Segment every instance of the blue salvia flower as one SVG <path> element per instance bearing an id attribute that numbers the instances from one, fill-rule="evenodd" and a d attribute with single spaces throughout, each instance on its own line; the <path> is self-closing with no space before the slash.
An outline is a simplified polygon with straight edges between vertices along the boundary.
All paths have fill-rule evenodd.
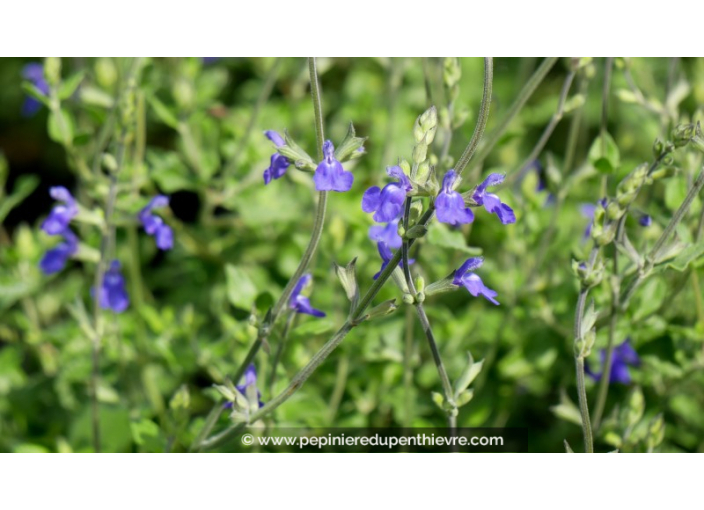
<path id="1" fill-rule="evenodd" d="M 324 157 L 315 170 L 314 179 L 315 186 L 317 191 L 330 191 L 345 192 L 350 190 L 352 186 L 354 178 L 351 172 L 345 171 L 341 163 L 335 158 L 334 151 L 334 145 L 330 140 L 324 141 L 323 150 Z"/>
<path id="2" fill-rule="evenodd" d="M 384 242 L 389 248 L 398 249 L 402 247 L 402 239 L 398 232 L 398 226 L 400 219 L 400 217 L 384 225 L 374 225 L 369 228 L 369 237 L 372 241 L 379 242 Z"/>
<path id="3" fill-rule="evenodd" d="M 265 185 L 269 184 L 272 180 L 281 178 L 285 173 L 291 162 L 284 156 L 277 152 L 271 155 L 270 166 L 263 172 L 263 177 Z M 285 140 L 275 131 L 269 130 L 264 132 L 265 136 L 277 147 L 285 146 Z"/>
<path id="4" fill-rule="evenodd" d="M 43 65 L 40 63 L 27 63 L 22 70 L 22 77 L 30 82 L 41 92 L 45 95 L 49 95 L 49 86 L 45 79 Z M 31 116 L 35 114 L 41 109 L 42 103 L 33 97 L 27 95 L 22 107 L 22 116 Z"/>
<path id="5" fill-rule="evenodd" d="M 173 232 L 170 226 L 164 223 L 161 217 L 152 214 L 153 209 L 165 207 L 169 205 L 169 198 L 163 195 L 157 195 L 151 199 L 149 203 L 139 212 L 138 217 L 142 224 L 147 234 L 154 237 L 158 248 L 162 250 L 170 250 L 173 246 Z"/>
<path id="6" fill-rule="evenodd" d="M 242 395 L 246 396 L 247 388 L 251 386 L 256 387 L 257 380 L 257 376 L 256 369 L 254 364 L 250 364 L 245 371 L 243 376 L 244 378 L 244 383 L 236 386 L 236 388 Z M 264 407 L 264 404 L 261 400 L 261 393 L 257 388 L 257 396 L 259 408 Z M 233 402 L 227 402 L 223 404 L 223 408 L 227 409 L 231 409 L 233 406 Z"/>
<path id="7" fill-rule="evenodd" d="M 457 178 L 456 172 L 452 169 L 446 173 L 444 177 L 441 191 L 435 201 L 438 221 L 452 225 L 457 225 L 471 223 L 474 219 L 474 213 L 466 206 L 462 195 L 452 188 Z"/>
<path id="8" fill-rule="evenodd" d="M 369 188 L 364 194 L 362 200 L 362 207 L 363 211 L 369 213 L 374 212 L 373 219 L 377 222 L 391 222 L 400 216 L 402 212 L 407 193 L 413 189 L 409 179 L 405 174 L 400 166 L 387 167 L 387 174 L 400 180 L 388 184 L 382 189 L 376 186 Z"/>
<path id="9" fill-rule="evenodd" d="M 130 301 L 126 289 L 125 281 L 120 271 L 121 266 L 119 261 L 113 260 L 104 275 L 100 291 L 99 300 L 99 304 L 102 309 L 109 309 L 116 313 L 120 313 L 124 311 L 128 308 Z"/>
<path id="10" fill-rule="evenodd" d="M 388 245 L 384 242 L 377 243 L 378 251 L 382 259 L 382 264 L 380 270 L 373 277 L 374 280 L 376 280 L 388 265 L 392 258 L 393 258 L 393 254 L 390 249 Z M 409 259 L 409 266 L 413 264 L 416 261 L 413 259 Z M 399 267 L 403 268 L 403 261 L 399 262 Z"/>
<path id="11" fill-rule="evenodd" d="M 476 188 L 472 196 L 473 200 L 479 205 L 483 205 L 487 212 L 496 214 L 503 225 L 515 223 L 516 219 L 514 212 L 511 207 L 501 201 L 497 195 L 487 192 L 488 187 L 497 185 L 502 183 L 504 179 L 503 174 L 492 173 Z"/>
<path id="12" fill-rule="evenodd" d="M 625 341 L 613 349 L 612 364 L 611 371 L 609 375 L 609 383 L 629 384 L 631 381 L 629 366 L 636 367 L 640 365 L 640 359 L 630 342 L 630 336 Z M 590 370 L 589 366 L 585 365 L 585 372 L 596 381 L 600 381 L 603 371 L 602 367 L 602 373 L 596 373 Z M 606 349 L 601 349 L 600 352 L 601 365 L 604 366 L 606 361 Z"/>
<path id="13" fill-rule="evenodd" d="M 640 225 L 644 227 L 649 227 L 652 223 L 652 219 L 650 215 L 644 214 L 638 220 Z"/>
<path id="14" fill-rule="evenodd" d="M 61 243 L 46 252 L 41 260 L 39 264 L 40 269 L 47 275 L 61 271 L 65 266 L 68 260 L 78 250 L 78 239 L 74 233 L 67 226 L 61 233 L 64 239 Z"/>
<path id="15" fill-rule="evenodd" d="M 497 305 L 501 304 L 495 299 L 497 292 L 485 286 L 480 277 L 473 272 L 483 264 L 483 259 L 480 257 L 474 257 L 466 260 L 459 269 L 456 269 L 452 283 L 457 286 L 464 286 L 470 293 L 474 297 L 481 295 L 493 304 Z"/>
<path id="16" fill-rule="evenodd" d="M 59 201 L 63 202 L 63 204 L 55 205 L 48 216 L 41 225 L 41 229 L 48 234 L 53 235 L 62 234 L 66 229 L 71 221 L 78 213 L 78 207 L 76 201 L 68 190 L 62 186 L 51 187 L 49 191 L 52 198 Z"/>
<path id="17" fill-rule="evenodd" d="M 317 317 L 325 317 L 325 313 L 312 307 L 308 298 L 302 295 L 301 294 L 302 290 L 309 284 L 312 279 L 312 274 L 304 274 L 299 280 L 294 288 L 294 289 L 289 300 L 289 307 L 297 313 L 308 314 Z"/>

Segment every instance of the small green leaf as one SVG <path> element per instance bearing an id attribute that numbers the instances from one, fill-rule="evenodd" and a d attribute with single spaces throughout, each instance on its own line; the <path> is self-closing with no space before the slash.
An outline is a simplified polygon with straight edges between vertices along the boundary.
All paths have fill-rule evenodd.
<path id="1" fill-rule="evenodd" d="M 0 224 L 4 220 L 7 215 L 28 196 L 35 190 L 39 183 L 39 178 L 36 176 L 31 174 L 29 175 L 23 175 L 19 176 L 15 184 L 12 194 L 4 198 L 0 203 Z"/>
<path id="2" fill-rule="evenodd" d="M 179 122 L 176 114 L 172 112 L 170 108 L 154 96 L 149 96 L 148 101 L 157 116 L 163 123 L 172 128 L 178 130 L 179 126 Z"/>
<path id="3" fill-rule="evenodd" d="M 597 137 L 593 143 L 589 151 L 589 161 L 597 170 L 603 173 L 613 173 L 620 165 L 620 155 L 618 147 L 612 137 L 606 132 L 601 136 Z"/>
<path id="4" fill-rule="evenodd" d="M 686 270 L 688 266 L 699 258 L 704 254 L 704 240 L 698 243 L 690 246 L 681 251 L 667 266 L 681 272 Z"/>
<path id="5" fill-rule="evenodd" d="M 72 145 L 74 134 L 74 124 L 70 114 L 69 114 L 67 110 L 61 109 L 59 111 L 50 111 L 48 118 L 48 134 L 52 140 L 63 145 Z"/>
<path id="6" fill-rule="evenodd" d="M 85 71 L 79 71 L 68 78 L 62 82 L 59 88 L 58 95 L 61 100 L 65 100 L 71 97 L 75 92 L 83 79 L 85 75 Z"/>

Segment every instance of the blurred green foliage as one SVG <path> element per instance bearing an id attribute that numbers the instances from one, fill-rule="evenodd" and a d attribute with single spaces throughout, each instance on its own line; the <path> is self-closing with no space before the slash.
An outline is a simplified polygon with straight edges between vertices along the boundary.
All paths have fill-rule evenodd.
<path id="1" fill-rule="evenodd" d="M 285 177 L 264 187 L 261 176 L 274 149 L 261 131 L 286 129 L 309 154 L 315 154 L 315 135 L 305 59 L 221 59 L 214 63 L 185 59 L 146 59 L 136 87 L 136 110 L 119 185 L 115 255 L 122 261 L 132 302 L 125 314 L 106 314 L 98 390 L 104 451 L 187 451 L 219 394 L 213 389 L 236 371 L 257 334 L 251 317 L 262 317 L 292 275 L 309 239 L 316 195 L 310 175 L 291 168 Z M 554 114 L 572 61 L 561 58 L 483 159 L 472 160 L 461 189 L 467 192 L 491 171 L 509 176 L 499 195 L 516 210 L 517 224 L 503 227 L 496 217 L 477 209 L 475 222 L 456 231 L 435 223 L 415 254 L 414 270 L 430 283 L 447 276 L 471 254 L 482 253 L 486 260 L 480 274 L 487 285 L 498 291 L 499 307 L 462 290 L 428 298 L 426 308 L 452 381 L 465 369 L 468 351 L 485 364 L 473 383 L 473 399 L 459 411 L 459 426 L 529 427 L 531 451 L 563 451 L 565 438 L 575 449 L 582 442 L 575 392 L 572 328 L 577 290 L 571 260 L 583 260 L 589 249 L 582 236 L 589 221 L 579 213 L 581 203 L 595 203 L 640 163 L 651 161 L 654 139 L 668 140 L 674 125 L 700 119 L 704 97 L 704 59 L 615 59 L 609 87 L 605 147 L 593 148 L 602 128 L 604 60 L 586 61 L 576 73 L 561 119 L 538 156 L 549 189 L 538 192 L 538 173 L 522 167 Z M 84 325 L 96 266 L 90 255 L 70 262 L 66 270 L 47 278 L 38 269 L 39 258 L 56 242 L 38 229 L 51 206 L 47 188 L 63 183 L 91 210 L 100 211 L 107 191 L 99 155 L 117 150 L 113 132 L 121 82 L 129 69 L 125 59 L 63 59 L 61 108 L 25 119 L 19 115 L 23 94 L 20 59 L 0 62 L 0 324 L 0 451 L 91 451 L 90 404 L 91 344 Z M 326 318 L 296 317 L 273 389 L 268 386 L 271 356 L 261 351 L 256 360 L 263 401 L 279 392 L 346 319 L 349 304 L 332 268 L 356 258 L 362 293 L 381 265 L 375 245 L 366 237 L 372 216 L 361 212 L 363 190 L 387 182 L 384 168 L 412 155 L 414 119 L 433 103 L 439 108 L 441 125 L 432 149 L 440 176 L 462 152 L 471 135 L 482 95 L 482 59 L 460 59 L 461 77 L 449 75 L 442 59 L 378 59 L 320 59 L 319 64 L 327 138 L 339 143 L 353 121 L 358 135 L 368 137 L 366 156 L 344 165 L 356 175 L 352 192 L 331 194 L 321 244 L 310 268 L 315 281 L 310 301 L 328 314 Z M 643 363 L 631 371 L 632 385 L 611 385 L 603 425 L 596 435 L 597 450 L 704 451 L 704 309 L 702 302 L 701 196 L 676 232 L 688 254 L 655 273 L 639 290 L 616 326 L 617 342 L 629 336 Z M 393 315 L 359 326 L 286 404 L 264 422 L 284 426 L 441 426 L 446 420 L 430 394 L 442 389 L 425 338 L 403 304 Z M 675 156 L 676 174 L 642 192 L 626 225 L 635 249 L 645 252 L 666 226 L 702 165 L 701 155 L 687 150 Z M 494 96 L 485 140 L 493 135 L 540 59 L 496 59 L 494 74 Z M 175 232 L 175 249 L 161 254 L 139 227 L 135 214 L 157 191 L 171 196 L 171 210 L 164 216 Z M 83 222 L 76 228 L 85 246 L 98 248 L 99 231 Z M 595 368 L 607 338 L 606 324 L 598 323 L 596 346 L 589 360 Z M 593 290 L 598 309 L 609 309 L 608 285 Z M 389 283 L 374 302 L 401 296 Z M 651 215 L 654 223 L 646 229 L 637 223 L 640 214 Z M 597 384 L 590 380 L 587 390 L 591 403 L 596 398 Z M 269 341 L 276 346 L 283 324 L 278 324 Z M 404 359 L 410 359 L 409 379 L 404 379 Z M 449 157 L 438 161 L 447 140 Z M 224 414 L 215 430 L 228 425 Z M 458 128 L 448 140 L 448 125 Z M 664 427 L 663 443 L 654 440 Z"/>

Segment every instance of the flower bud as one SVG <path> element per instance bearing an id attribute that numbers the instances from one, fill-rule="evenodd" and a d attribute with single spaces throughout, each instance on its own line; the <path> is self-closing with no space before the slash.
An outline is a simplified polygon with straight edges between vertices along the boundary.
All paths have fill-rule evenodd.
<path id="1" fill-rule="evenodd" d="M 677 147 L 681 147 L 687 145 L 692 139 L 695 133 L 695 124 L 682 124 L 675 127 L 672 134 L 672 140 L 676 148 Z"/>
<path id="2" fill-rule="evenodd" d="M 61 59 L 58 57 L 46 57 L 44 64 L 44 73 L 46 81 L 49 85 L 54 87 L 58 86 L 61 80 Z"/>

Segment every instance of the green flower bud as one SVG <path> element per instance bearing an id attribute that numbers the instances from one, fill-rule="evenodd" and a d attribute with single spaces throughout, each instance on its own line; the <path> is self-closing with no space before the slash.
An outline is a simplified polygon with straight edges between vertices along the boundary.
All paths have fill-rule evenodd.
<path id="1" fill-rule="evenodd" d="M 109 153 L 103 153 L 101 157 L 101 163 L 103 168 L 109 172 L 112 173 L 117 171 L 118 167 L 117 161 L 113 155 Z"/>
<path id="2" fill-rule="evenodd" d="M 695 124 L 682 124 L 675 127 L 672 133 L 672 140 L 676 148 L 677 147 L 681 147 L 687 145 L 691 141 L 695 134 Z"/>
<path id="3" fill-rule="evenodd" d="M 61 59 L 58 57 L 46 57 L 44 64 L 44 72 L 45 78 L 47 82 L 50 86 L 55 87 L 59 85 L 61 81 Z"/>
<path id="4" fill-rule="evenodd" d="M 342 285 L 351 304 L 351 310 L 355 309 L 359 301 L 360 297 L 359 289 L 356 276 L 356 263 L 357 259 L 356 257 L 345 266 L 341 266 L 336 263 L 333 263 L 336 274 Z"/>
<path id="5" fill-rule="evenodd" d="M 101 57 L 96 60 L 95 67 L 95 73 L 98 84 L 105 89 L 112 89 L 116 82 L 118 77 L 118 73 L 113 59 Z"/>
<path id="6" fill-rule="evenodd" d="M 424 292 L 425 288 L 425 282 L 423 277 L 419 275 L 416 279 L 415 282 L 415 286 L 417 291 L 420 292 Z"/>
<path id="7" fill-rule="evenodd" d="M 427 156 L 428 147 L 425 143 L 420 143 L 416 144 L 413 150 L 413 154 L 412 158 L 415 163 L 419 164 L 426 160 Z"/>
<path id="8" fill-rule="evenodd" d="M 648 449 L 650 452 L 660 445 L 664 439 L 665 429 L 664 419 L 662 413 L 660 413 L 653 418 L 649 424 L 648 429 L 648 435 L 646 440 Z"/>
<path id="9" fill-rule="evenodd" d="M 179 78 L 172 84 L 172 94 L 177 105 L 183 110 L 189 110 L 193 107 L 195 99 L 195 91 L 192 84 L 186 78 Z"/>

